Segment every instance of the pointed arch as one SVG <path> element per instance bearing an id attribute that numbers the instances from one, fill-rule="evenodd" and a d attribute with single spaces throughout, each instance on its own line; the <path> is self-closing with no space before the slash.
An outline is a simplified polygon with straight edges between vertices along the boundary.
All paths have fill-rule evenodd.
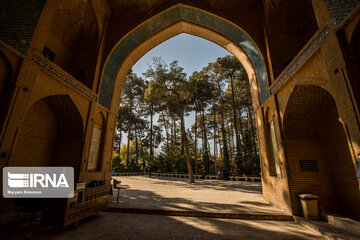
<path id="1" fill-rule="evenodd" d="M 216 33 L 226 38 L 244 53 L 251 64 L 254 71 L 257 94 L 252 91 L 253 97 L 255 94 L 259 96 L 258 104 L 264 104 L 269 95 L 266 70 L 262 55 L 253 40 L 247 34 L 244 30 L 232 23 L 222 18 L 199 9 L 182 4 L 178 4 L 164 11 L 143 23 L 123 37 L 113 49 L 110 54 L 105 64 L 103 72 L 99 96 L 99 103 L 103 106 L 109 109 L 112 102 L 114 86 L 120 68 L 130 53 L 145 41 L 160 32 L 180 22 L 190 23 L 208 30 L 210 32 Z M 203 37 L 218 44 L 218 40 L 205 37 Z M 244 65 L 244 59 L 239 59 Z M 177 33 L 179 34 L 185 31 Z"/>
<path id="2" fill-rule="evenodd" d="M 358 204 L 360 198 L 359 194 L 354 194 L 358 191 L 358 183 L 354 166 L 354 162 L 346 135 L 346 125 L 339 120 L 340 118 L 335 100 L 331 94 L 323 88 L 315 85 L 296 85 L 287 104 L 284 117 L 284 140 L 287 154 L 290 197 L 292 209 L 295 215 L 301 214 L 301 207 L 297 196 L 302 193 L 311 193 L 320 196 L 321 204 L 328 213 L 338 214 L 356 219 L 359 219 L 360 207 Z M 349 192 L 355 193 L 349 195 Z"/>
<path id="3" fill-rule="evenodd" d="M 84 130 L 83 120 L 79 111 L 75 104 L 72 100 L 69 95 L 52 95 L 43 98 L 34 103 L 28 110 L 25 115 L 16 138 L 13 153 L 10 157 L 9 165 L 14 166 L 70 166 L 74 167 L 75 178 L 78 179 L 80 171 L 80 168 Z"/>

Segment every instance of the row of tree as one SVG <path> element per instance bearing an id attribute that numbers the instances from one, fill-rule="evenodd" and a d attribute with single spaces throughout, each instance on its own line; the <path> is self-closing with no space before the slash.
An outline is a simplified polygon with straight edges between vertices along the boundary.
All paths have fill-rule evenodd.
<path id="1" fill-rule="evenodd" d="M 145 80 L 130 71 L 124 84 L 117 125 L 114 148 L 117 153 L 114 157 L 113 165 L 114 171 L 137 171 L 147 169 L 152 171 L 188 173 L 190 181 L 193 181 L 193 172 L 205 174 L 214 173 L 221 170 L 225 179 L 231 174 L 260 175 L 260 170 L 249 84 L 246 72 L 240 62 L 234 56 L 225 56 L 210 63 L 199 72 L 194 72 L 188 79 L 181 66 L 175 61 L 168 66 L 160 57 L 153 59 L 153 63 L 143 75 Z M 194 123 L 189 130 L 185 128 L 185 117 L 194 112 Z M 126 134 L 127 144 L 121 145 L 124 132 Z M 158 123 L 153 123 L 156 118 Z M 157 154 L 154 149 L 158 149 Z"/>

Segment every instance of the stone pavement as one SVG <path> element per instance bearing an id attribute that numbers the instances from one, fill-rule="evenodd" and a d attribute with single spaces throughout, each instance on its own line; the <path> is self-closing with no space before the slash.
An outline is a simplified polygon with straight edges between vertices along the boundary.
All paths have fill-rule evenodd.
<path id="1" fill-rule="evenodd" d="M 261 183 L 256 182 L 209 180 L 196 180 L 196 184 L 189 184 L 187 179 L 157 177 L 135 176 L 114 177 L 122 182 L 119 199 L 119 203 L 116 203 L 117 190 L 114 190 L 114 197 L 110 197 L 109 206 L 112 207 L 146 209 L 193 211 L 217 212 L 228 213 L 263 214 L 284 214 L 281 210 L 267 204 L 263 200 L 261 190 Z"/>
<path id="2" fill-rule="evenodd" d="M 139 214 L 131 214 L 115 212 L 101 212 L 98 217 L 93 216 L 79 222 L 79 226 L 76 230 L 73 225 L 60 229 L 42 226 L 35 224 L 32 233 L 32 239 L 49 239 L 62 240 L 68 239 L 97 240 L 106 239 L 159 240 L 170 239 L 174 240 L 185 239 L 209 240 L 214 239 L 277 239 L 281 240 L 324 239 L 321 235 L 310 230 L 293 221 L 277 221 L 232 219 L 197 217 L 172 216 Z M 173 210 L 225 212 L 232 213 L 263 213 L 282 214 L 282 212 L 263 202 L 261 194 L 261 184 L 250 182 L 238 182 L 199 180 L 194 184 L 188 184 L 185 179 L 172 179 L 138 176 L 118 177 L 122 182 L 121 196 L 119 204 L 114 203 L 115 197 L 110 197 L 110 206 L 115 207 L 127 207 L 136 208 Z M 26 227 L 28 223 L 24 222 L 9 229 L 0 229 L 0 239 L 24 239 L 29 233 Z"/>
<path id="3" fill-rule="evenodd" d="M 139 214 L 129 214 L 105 212 L 101 212 L 99 217 L 91 217 L 80 222 L 77 230 L 71 226 L 64 229 L 58 229 L 35 226 L 33 230 L 32 239 L 36 240 L 41 239 L 48 239 L 61 240 L 74 239 L 89 240 L 93 239 L 100 240 L 104 239 L 139 240 L 189 240 L 235 239 L 276 240 L 302 240 L 325 239 L 319 235 L 305 228 L 293 221 L 289 222 L 281 221 L 255 221 L 234 219 L 202 218 L 163 216 Z M 13 236 L 8 238 L 2 234 L 3 239 L 24 239 L 26 235 L 22 228 L 18 227 L 13 230 Z"/>

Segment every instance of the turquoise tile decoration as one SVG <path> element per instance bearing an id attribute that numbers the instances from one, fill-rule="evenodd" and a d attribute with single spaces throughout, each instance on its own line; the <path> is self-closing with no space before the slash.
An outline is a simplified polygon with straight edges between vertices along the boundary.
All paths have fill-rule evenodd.
<path id="1" fill-rule="evenodd" d="M 213 15 L 185 6 L 177 6 L 163 13 L 140 26 L 124 38 L 116 47 L 106 63 L 100 90 L 99 103 L 103 106 L 109 109 L 110 106 L 115 78 L 119 68 L 127 55 L 140 44 L 149 37 L 171 25 L 179 21 L 186 21 L 209 29 L 223 35 L 234 42 L 236 44 L 245 52 L 254 66 L 258 85 L 260 100 L 261 104 L 263 104 L 269 96 L 265 66 L 260 53 L 251 39 L 241 29 L 226 21 Z"/>

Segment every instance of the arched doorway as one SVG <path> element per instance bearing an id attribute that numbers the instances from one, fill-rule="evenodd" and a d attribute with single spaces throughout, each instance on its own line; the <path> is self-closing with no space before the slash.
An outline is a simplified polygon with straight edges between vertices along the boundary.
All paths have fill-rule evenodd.
<path id="1" fill-rule="evenodd" d="M 181 4 L 177 4 L 140 25 L 123 37 L 113 49 L 108 58 L 104 66 L 99 96 L 99 103 L 107 109 L 117 108 L 120 97 L 121 88 L 126 75 L 133 64 L 148 51 L 157 45 L 166 40 L 181 33 L 186 33 L 201 37 L 218 44 L 223 47 L 236 56 L 245 68 L 249 77 L 253 99 L 253 103 L 256 109 L 261 104 L 265 102 L 269 95 L 268 86 L 267 72 L 262 55 L 254 41 L 239 27 L 222 18 L 199 9 Z"/>
<path id="2" fill-rule="evenodd" d="M 112 115 L 116 116 L 118 112 L 121 96 L 122 89 L 126 76 L 133 65 L 147 52 L 159 44 L 179 34 L 184 33 L 200 37 L 213 42 L 224 48 L 234 55 L 241 63 L 244 67 L 248 77 L 251 91 L 253 108 L 256 116 L 256 123 L 262 122 L 262 117 L 261 112 L 256 110 L 269 98 L 268 77 L 265 61 L 255 42 L 250 38 L 244 30 L 232 23 L 222 18 L 199 9 L 181 4 L 177 4 L 152 18 L 135 28 L 122 38 L 112 50 L 103 68 L 102 78 L 98 103 L 110 111 Z M 112 142 L 107 142 L 109 148 Z"/>
<path id="3" fill-rule="evenodd" d="M 335 101 L 327 91 L 320 87 L 312 85 L 301 85 L 295 87 L 289 100 L 286 109 L 284 117 L 284 133 L 288 164 L 289 184 L 291 202 L 293 213 L 297 215 L 301 214 L 301 210 L 298 195 L 302 193 L 311 193 L 320 196 L 320 201 L 326 212 L 344 215 L 350 217 L 358 218 L 360 212 L 358 186 L 353 160 L 349 150 L 349 147 L 346 135 L 338 113 Z"/>
<path id="4" fill-rule="evenodd" d="M 13 150 L 10 156 L 8 166 L 36 166 L 43 167 L 59 166 L 74 167 L 74 181 L 78 182 L 80 173 L 80 169 L 83 139 L 83 123 L 82 118 L 75 104 L 68 95 L 53 95 L 44 98 L 38 101 L 31 106 L 23 119 L 22 124 L 18 131 Z M 65 211 L 67 199 L 62 198 L 58 199 L 46 199 L 41 203 L 42 209 L 42 221 L 48 224 L 58 224 L 62 222 Z M 12 202 L 7 202 L 8 210 L 11 209 Z"/>
<path id="5" fill-rule="evenodd" d="M 9 160 L 9 166 L 70 166 L 74 167 L 75 177 L 77 180 L 79 173 L 81 160 L 82 146 L 83 124 L 81 116 L 77 108 L 68 95 L 54 95 L 42 99 L 36 102 L 28 111 L 24 118 L 18 133 L 15 145 Z"/>

